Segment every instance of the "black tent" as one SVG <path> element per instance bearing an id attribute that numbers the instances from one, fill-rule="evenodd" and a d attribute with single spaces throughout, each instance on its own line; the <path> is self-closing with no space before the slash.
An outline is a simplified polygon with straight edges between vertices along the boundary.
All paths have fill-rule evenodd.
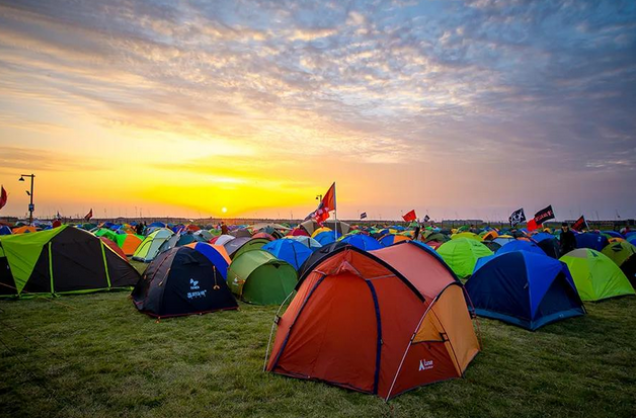
<path id="1" fill-rule="evenodd" d="M 92 233 L 66 225 L 54 229 L 28 234 L 6 236 L 0 242 L 0 296 L 18 297 L 37 294 L 61 294 L 84 293 L 121 288 L 132 288 L 139 279 L 139 274 L 127 261 L 123 259 Z"/>
<path id="2" fill-rule="evenodd" d="M 219 270 L 205 255 L 190 247 L 177 247 L 162 253 L 154 260 L 150 264 L 144 275 L 135 288 L 132 295 L 135 306 L 142 312 L 155 317 L 167 317 L 206 313 L 221 310 L 237 309 L 238 305 Z"/>

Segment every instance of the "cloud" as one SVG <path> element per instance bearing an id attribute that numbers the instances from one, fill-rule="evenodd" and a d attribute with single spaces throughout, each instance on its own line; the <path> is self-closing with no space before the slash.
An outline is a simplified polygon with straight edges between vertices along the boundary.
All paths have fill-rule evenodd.
<path id="1" fill-rule="evenodd" d="M 251 158 L 278 156 L 282 159 L 332 158 L 344 165 L 359 161 L 369 165 L 422 164 L 431 169 L 469 172 L 468 164 L 479 168 L 485 176 L 494 169 L 550 173 L 551 178 L 565 178 L 574 172 L 608 178 L 611 170 L 633 179 L 636 162 L 636 100 L 631 92 L 636 90 L 636 10 L 630 2 L 542 2 L 481 0 L 408 2 L 378 1 L 361 5 L 354 2 L 245 1 L 220 4 L 194 0 L 181 2 L 110 0 L 97 3 L 84 1 L 0 2 L 0 128 L 36 131 L 73 129 L 35 116 L 14 103 L 44 103 L 82 118 L 90 118 L 107 131 L 154 138 L 165 143 L 183 142 L 186 149 L 218 149 L 217 155 Z M 627 185 L 612 185 L 612 196 L 619 196 L 627 190 Z"/>

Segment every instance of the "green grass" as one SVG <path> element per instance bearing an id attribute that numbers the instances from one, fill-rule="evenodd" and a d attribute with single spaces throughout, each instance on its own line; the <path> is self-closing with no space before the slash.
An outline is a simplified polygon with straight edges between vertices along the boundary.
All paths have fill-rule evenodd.
<path id="1" fill-rule="evenodd" d="M 296 380 L 261 371 L 272 318 L 277 308 L 242 305 L 241 310 L 165 320 L 158 322 L 136 311 L 126 292 L 113 292 L 48 299 L 0 302 L 0 338 L 10 349 L 0 344 L 0 417 L 241 417 L 245 416 L 318 417 L 562 417 L 636 416 L 636 298 L 624 298 L 588 305 L 589 315 L 547 326 L 534 333 L 486 319 L 480 320 L 484 350 L 469 367 L 464 378 L 423 387 L 400 396 L 387 404 L 378 398 L 341 389 L 321 383 Z"/>

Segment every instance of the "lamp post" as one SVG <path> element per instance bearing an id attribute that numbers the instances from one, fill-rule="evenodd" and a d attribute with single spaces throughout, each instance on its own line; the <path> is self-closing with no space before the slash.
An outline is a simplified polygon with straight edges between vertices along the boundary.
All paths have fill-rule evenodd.
<path id="1" fill-rule="evenodd" d="M 31 180 L 30 191 L 26 191 L 30 198 L 30 202 L 28 208 L 30 214 L 29 217 L 29 223 L 32 224 L 33 220 L 34 205 L 33 203 L 34 181 L 35 175 L 33 174 L 21 174 L 21 176 L 19 180 L 20 181 L 24 182 L 25 181 L 24 177 L 30 177 Z"/>

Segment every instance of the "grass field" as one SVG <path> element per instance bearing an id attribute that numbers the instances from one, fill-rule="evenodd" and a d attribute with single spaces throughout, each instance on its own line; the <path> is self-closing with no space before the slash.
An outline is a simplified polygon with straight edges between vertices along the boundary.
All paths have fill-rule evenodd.
<path id="1" fill-rule="evenodd" d="M 275 307 L 241 306 L 241 310 L 165 320 L 158 322 L 137 312 L 125 291 L 58 298 L 0 302 L 0 417 L 237 417 L 249 416 L 314 417 L 562 417 L 636 417 L 636 298 L 624 298 L 588 305 L 589 315 L 547 326 L 533 333 L 495 321 L 480 320 L 484 349 L 468 369 L 465 378 L 427 386 L 405 394 L 387 403 L 376 397 L 344 390 L 321 383 L 296 380 L 262 372 L 263 359 Z"/>

